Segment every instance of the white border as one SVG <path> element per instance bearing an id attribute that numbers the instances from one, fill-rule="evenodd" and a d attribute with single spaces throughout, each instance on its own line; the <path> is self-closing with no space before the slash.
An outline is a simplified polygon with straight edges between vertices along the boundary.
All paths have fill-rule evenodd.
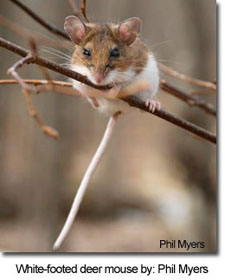
<path id="1" fill-rule="evenodd" d="M 225 234 L 224 225 L 224 196 L 225 192 L 223 183 L 225 182 L 224 177 L 225 171 L 224 160 L 225 158 L 223 145 L 220 145 L 219 150 L 219 163 L 218 167 L 219 173 L 218 183 L 220 189 L 218 197 L 219 201 L 219 251 L 218 255 L 178 255 L 166 255 L 161 254 L 155 255 L 91 255 L 59 255 L 55 256 L 49 255 L 28 255 L 8 256 L 0 254 L 0 278 L 3 279 L 60 279 L 150 279 L 177 279 L 203 279 L 225 279 L 225 251 L 223 239 Z M 133 275 L 124 274 L 126 275 L 100 275 L 96 274 L 86 275 L 67 274 L 61 275 L 51 274 L 23 274 L 17 275 L 15 267 L 15 263 L 46 265 L 49 263 L 56 266 L 65 264 L 72 266 L 76 264 L 81 265 L 85 263 L 89 265 L 104 265 L 112 265 L 123 266 L 134 265 L 139 266 L 143 264 L 147 266 L 153 266 L 157 267 L 159 263 L 171 265 L 172 264 L 187 264 L 190 266 L 203 266 L 207 265 L 209 268 L 209 274 L 196 274 L 189 276 L 178 274 L 154 274 L 150 276 L 137 274 Z M 220 66 L 220 73 L 224 73 L 225 57 L 223 52 L 225 49 L 225 33 L 223 29 L 225 29 L 225 4 L 223 0 L 218 1 L 220 18 L 219 19 L 219 29 L 220 47 L 219 45 L 220 54 L 218 61 Z M 220 88 L 220 96 L 218 104 L 220 111 L 219 133 L 220 139 L 220 143 L 225 143 L 225 131 L 224 127 L 225 119 L 225 115 L 222 109 L 225 107 L 225 85 L 223 75 L 220 74 L 219 80 Z"/>

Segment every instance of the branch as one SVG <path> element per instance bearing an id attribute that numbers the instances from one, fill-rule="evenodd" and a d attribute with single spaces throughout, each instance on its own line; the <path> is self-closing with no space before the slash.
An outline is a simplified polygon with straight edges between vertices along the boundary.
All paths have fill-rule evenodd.
<path id="1" fill-rule="evenodd" d="M 20 85 L 26 101 L 28 108 L 29 113 L 34 119 L 44 133 L 49 136 L 55 139 L 58 139 L 58 132 L 54 129 L 51 127 L 44 124 L 41 120 L 39 116 L 34 108 L 31 96 L 31 93 L 32 89 L 28 86 L 27 85 L 19 75 L 16 70 L 24 65 L 24 64 L 31 63 L 33 59 L 33 56 L 29 53 L 27 56 L 21 59 L 17 62 L 8 70 L 8 74 L 13 76 Z"/>
<path id="2" fill-rule="evenodd" d="M 25 38 L 25 39 L 30 41 L 32 38 L 36 40 L 34 41 L 39 43 L 39 44 L 52 46 L 53 47 L 58 47 L 65 48 L 67 49 L 71 47 L 71 42 L 70 42 L 67 40 L 63 40 L 61 39 L 56 41 L 55 39 L 47 38 L 44 36 L 40 34 L 35 33 L 35 32 L 23 27 L 17 23 L 16 24 L 2 16 L 1 14 L 0 17 L 0 23 L 8 28 L 12 31 L 17 34 L 21 37 Z"/>
<path id="3" fill-rule="evenodd" d="M 74 1 L 75 0 L 67 0 L 67 1 L 73 12 L 75 16 L 79 17 L 80 19 L 80 15 L 76 5 Z"/>
<path id="4" fill-rule="evenodd" d="M 89 21 L 86 14 L 86 0 L 82 0 L 81 11 L 84 18 L 86 22 L 90 22 Z"/>
<path id="5" fill-rule="evenodd" d="M 23 79 L 24 83 L 29 84 L 36 85 L 34 86 L 44 85 L 48 85 L 49 83 L 49 81 L 47 80 L 39 80 L 27 79 Z M 72 83 L 70 82 L 58 81 L 52 80 L 51 82 L 54 86 L 71 87 L 72 87 Z M 18 82 L 17 80 L 7 79 L 3 79 L 5 80 L 0 80 L 0 85 L 3 85 L 18 84 Z"/>
<path id="6" fill-rule="evenodd" d="M 161 83 L 161 89 L 165 91 L 182 100 L 187 103 L 191 106 L 195 106 L 200 108 L 204 110 L 206 112 L 215 116 L 217 115 L 216 109 L 214 108 L 212 104 L 208 103 L 205 101 L 197 97 L 183 92 L 169 85 L 164 81 L 166 80 L 162 80 Z"/>
<path id="7" fill-rule="evenodd" d="M 28 7 L 23 3 L 18 0 L 9 0 L 18 6 L 19 7 L 32 18 L 36 21 L 41 25 L 51 32 L 64 38 L 69 40 L 69 38 L 65 32 L 60 29 L 56 26 L 47 22 L 34 12 Z"/>
<path id="8" fill-rule="evenodd" d="M 125 99 L 124 101 L 125 101 L 131 106 L 135 107 L 152 114 L 161 118 L 192 133 L 204 139 L 208 140 L 208 141 L 216 144 L 217 140 L 216 139 L 216 135 L 208 131 L 207 130 L 196 125 L 181 118 L 179 118 L 163 110 L 157 110 L 156 109 L 154 113 L 149 112 L 144 103 L 138 100 L 131 96 L 130 97 Z"/>
<path id="9" fill-rule="evenodd" d="M 191 84 L 198 86 L 207 88 L 213 91 L 214 92 L 216 92 L 217 88 L 215 84 L 207 81 L 202 81 L 204 80 L 197 79 L 190 77 L 187 76 L 183 74 L 176 71 L 170 67 L 167 66 L 161 63 L 158 63 L 159 67 L 160 70 L 165 73 L 171 76 L 179 79 Z"/>

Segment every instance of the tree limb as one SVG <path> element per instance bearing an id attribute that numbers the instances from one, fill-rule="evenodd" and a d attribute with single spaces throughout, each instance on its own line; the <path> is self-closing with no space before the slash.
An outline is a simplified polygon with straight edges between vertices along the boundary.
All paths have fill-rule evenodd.
<path id="1" fill-rule="evenodd" d="M 90 22 L 89 21 L 86 14 L 86 0 L 82 0 L 81 11 L 84 18 L 86 22 Z"/>
<path id="2" fill-rule="evenodd" d="M 66 39 L 70 39 L 69 38 L 65 32 L 60 29 L 56 26 L 47 22 L 38 15 L 23 3 L 18 0 L 9 0 L 18 6 L 19 7 L 32 18 L 36 21 L 41 25 L 51 32 L 62 37 Z"/>

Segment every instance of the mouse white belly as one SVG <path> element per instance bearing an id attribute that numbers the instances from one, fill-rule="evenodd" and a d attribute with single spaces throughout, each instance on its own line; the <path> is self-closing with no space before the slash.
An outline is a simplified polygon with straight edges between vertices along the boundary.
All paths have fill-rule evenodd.
<path id="1" fill-rule="evenodd" d="M 129 73 L 125 72 L 124 74 L 120 73 L 115 70 L 113 70 L 111 74 L 106 81 L 106 85 L 107 84 L 120 80 L 122 86 L 127 85 L 136 81 L 137 80 L 142 80 L 147 81 L 150 85 L 150 89 L 136 94 L 135 97 L 145 102 L 146 102 L 152 99 L 156 96 L 158 90 L 160 79 L 159 72 L 156 60 L 151 52 L 148 56 L 148 60 L 145 67 L 139 74 L 135 74 L 135 69 L 129 68 Z M 99 106 L 95 108 L 105 114 L 110 116 L 119 111 L 123 113 L 127 113 L 134 109 L 125 102 L 121 100 L 115 100 L 100 98 L 97 99 Z M 83 75 L 87 76 L 90 81 L 94 82 L 94 81 L 88 68 L 84 66 L 71 65 L 71 69 Z M 73 84 L 73 87 L 84 93 L 86 85 L 79 82 L 75 80 L 72 80 Z M 90 99 L 88 100 L 92 103 Z"/>

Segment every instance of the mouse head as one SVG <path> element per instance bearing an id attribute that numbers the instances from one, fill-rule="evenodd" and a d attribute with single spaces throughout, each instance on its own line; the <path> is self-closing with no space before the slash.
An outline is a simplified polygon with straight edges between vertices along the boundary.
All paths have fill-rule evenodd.
<path id="1" fill-rule="evenodd" d="M 72 69 L 88 77 L 93 83 L 102 85 L 112 83 L 119 83 L 126 82 L 132 79 L 135 73 L 132 69 L 133 64 L 135 64 L 135 58 L 137 58 L 137 47 L 135 43 L 141 28 L 141 22 L 139 18 L 130 18 L 126 20 L 119 25 L 111 24 L 96 24 L 90 23 L 84 24 L 77 16 L 68 16 L 65 20 L 64 28 L 67 33 L 75 44 L 75 50 L 72 59 Z"/>

